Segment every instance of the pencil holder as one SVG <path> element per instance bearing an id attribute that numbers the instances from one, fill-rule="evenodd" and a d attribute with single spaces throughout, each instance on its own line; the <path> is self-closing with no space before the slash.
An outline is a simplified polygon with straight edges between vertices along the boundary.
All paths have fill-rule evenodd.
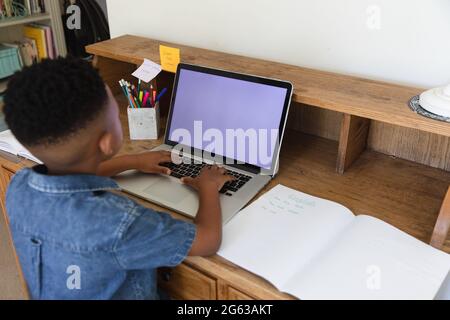
<path id="1" fill-rule="evenodd" d="M 132 108 L 128 107 L 127 111 L 128 115 L 128 120 L 130 135 L 130 140 L 141 140 L 158 139 L 159 127 L 159 103 L 156 103 L 155 108 Z"/>

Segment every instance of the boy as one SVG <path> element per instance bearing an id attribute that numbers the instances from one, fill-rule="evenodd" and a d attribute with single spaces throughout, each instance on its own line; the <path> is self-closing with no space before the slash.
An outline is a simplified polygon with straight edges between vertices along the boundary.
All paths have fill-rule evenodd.
<path id="1" fill-rule="evenodd" d="M 221 216 L 218 192 L 224 183 L 232 179 L 223 169 L 216 166 L 207 168 L 196 178 L 182 178 L 184 182 L 199 192 L 199 210 L 193 224 L 173 219 L 168 214 L 154 212 L 113 191 L 119 188 L 109 177 L 128 169 L 135 169 L 150 173 L 170 173 L 161 163 L 171 161 L 170 153 L 154 152 L 111 158 L 121 149 L 122 133 L 117 102 L 95 69 L 87 62 L 73 58 L 58 58 L 25 68 L 10 79 L 4 102 L 5 120 L 16 138 L 45 164 L 20 171 L 13 178 L 7 191 L 6 202 L 14 243 L 32 299 L 159 299 L 156 282 L 156 268 L 163 266 L 176 266 L 188 255 L 212 255 L 218 250 L 221 240 Z"/>

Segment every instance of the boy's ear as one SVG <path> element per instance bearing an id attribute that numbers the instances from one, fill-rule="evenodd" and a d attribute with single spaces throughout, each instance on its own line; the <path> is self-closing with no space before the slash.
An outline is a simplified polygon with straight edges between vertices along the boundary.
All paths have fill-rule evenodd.
<path id="1" fill-rule="evenodd" d="M 115 152 L 114 147 L 113 135 L 108 132 L 104 132 L 106 133 L 103 133 L 99 140 L 99 144 L 98 146 L 103 155 L 107 158 L 113 156 Z"/>

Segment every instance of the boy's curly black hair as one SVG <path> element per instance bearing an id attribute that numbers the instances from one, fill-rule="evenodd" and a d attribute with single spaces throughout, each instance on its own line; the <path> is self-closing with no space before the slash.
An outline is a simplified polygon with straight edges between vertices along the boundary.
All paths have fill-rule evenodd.
<path id="1" fill-rule="evenodd" d="M 88 122 L 96 118 L 103 109 L 107 101 L 107 92 L 104 83 L 97 70 L 88 62 L 77 58 L 68 57 L 51 60 L 44 60 L 40 63 L 25 68 L 11 77 L 4 98 L 4 107 L 5 121 L 19 142 L 27 146 L 31 146 L 61 142 L 64 138 L 86 126 Z"/>

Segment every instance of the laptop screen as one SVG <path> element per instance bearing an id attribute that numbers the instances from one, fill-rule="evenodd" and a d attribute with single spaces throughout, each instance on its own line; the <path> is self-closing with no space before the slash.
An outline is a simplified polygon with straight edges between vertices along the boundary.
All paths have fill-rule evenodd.
<path id="1" fill-rule="evenodd" d="M 171 113 L 171 119 L 168 130 L 167 137 L 169 141 L 209 152 L 255 166 L 266 169 L 271 168 L 276 147 L 279 142 L 280 126 L 287 99 L 288 89 L 284 87 L 267 84 L 259 78 L 249 76 L 247 80 L 214 74 L 180 68 Z"/>

